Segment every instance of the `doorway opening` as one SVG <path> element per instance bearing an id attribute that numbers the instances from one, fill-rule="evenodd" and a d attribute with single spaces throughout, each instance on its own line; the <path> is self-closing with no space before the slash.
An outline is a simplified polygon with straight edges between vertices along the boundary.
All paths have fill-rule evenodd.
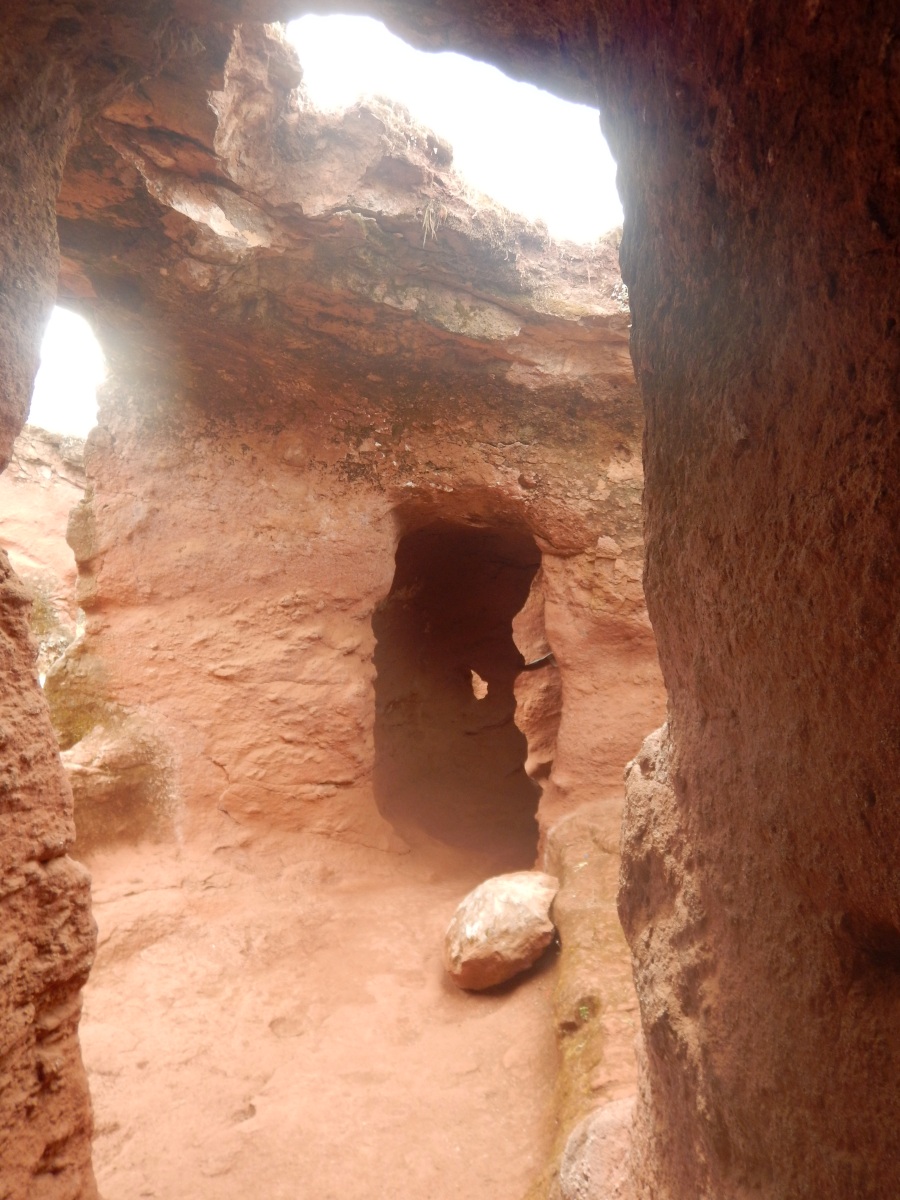
<path id="1" fill-rule="evenodd" d="M 399 543 L 392 589 L 373 617 L 376 645 L 375 793 L 381 813 L 408 839 L 421 832 L 445 844 L 497 857 L 505 870 L 533 866 L 537 845 L 536 813 L 541 789 L 526 773 L 527 740 L 515 723 L 515 679 L 526 664 L 513 639 L 512 622 L 525 603 L 542 557 L 530 533 L 507 528 L 483 528 L 440 519 L 406 534 Z"/>

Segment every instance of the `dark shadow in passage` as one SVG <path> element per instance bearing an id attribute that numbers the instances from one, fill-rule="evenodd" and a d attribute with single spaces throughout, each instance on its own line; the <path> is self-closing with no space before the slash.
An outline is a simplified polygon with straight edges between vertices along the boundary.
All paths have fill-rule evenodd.
<path id="1" fill-rule="evenodd" d="M 542 557 L 530 533 L 436 521 L 401 538 L 392 590 L 373 618 L 376 646 L 375 788 L 379 808 L 400 832 L 414 838 L 416 829 L 452 846 L 502 855 L 509 869 L 533 865 L 537 842 L 536 811 L 541 789 L 526 776 L 527 741 L 515 724 L 514 680 L 525 663 L 512 638 L 512 619 L 525 602 Z M 485 690 L 472 672 L 487 684 L 487 693 L 480 700 L 475 692 Z"/>

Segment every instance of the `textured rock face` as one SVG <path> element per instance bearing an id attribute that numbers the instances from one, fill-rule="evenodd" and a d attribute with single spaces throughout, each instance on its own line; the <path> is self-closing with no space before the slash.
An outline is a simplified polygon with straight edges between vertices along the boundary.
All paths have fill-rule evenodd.
<path id="1" fill-rule="evenodd" d="M 37 684 L 34 647 L 28 633 L 29 594 L 13 574 L 4 553 L 0 562 L 0 632 L 4 685 L 0 710 L 2 754 L 0 844 L 3 868 L 0 889 L 4 949 L 0 961 L 0 1053 L 3 1063 L 3 1120 L 0 1129 L 0 1191 L 13 1200 L 94 1195 L 90 1163 L 90 1111 L 77 1036 L 81 990 L 93 958 L 94 930 L 90 914 L 90 882 L 86 871 L 65 855 L 74 835 L 70 793 L 61 770 L 46 705 Z"/>
<path id="2" fill-rule="evenodd" d="M 444 960 L 446 969 L 457 986 L 470 990 L 482 990 L 505 982 L 534 965 L 553 940 L 555 928 L 550 915 L 551 906 L 559 888 L 559 880 L 539 871 L 524 871 L 494 877 L 485 881 L 464 898 L 453 917 L 445 935 Z"/>
<path id="3" fill-rule="evenodd" d="M 173 818 L 168 792 L 167 751 L 152 730 L 146 728 L 139 717 L 118 716 L 97 725 L 73 747 L 62 752 L 61 759 L 73 793 L 78 854 L 89 854 L 98 847 L 124 841 L 133 843 L 148 839 L 159 840 L 172 834 Z"/>
<path id="4" fill-rule="evenodd" d="M 84 495 L 83 441 L 27 426 L 14 444 L 11 462 L 0 479 L 0 547 L 8 553 L 12 567 L 27 586 L 33 598 L 29 624 L 38 643 L 37 669 L 42 676 L 76 636 L 79 614 L 75 603 L 76 575 L 75 560 L 65 538 L 69 513 Z"/>

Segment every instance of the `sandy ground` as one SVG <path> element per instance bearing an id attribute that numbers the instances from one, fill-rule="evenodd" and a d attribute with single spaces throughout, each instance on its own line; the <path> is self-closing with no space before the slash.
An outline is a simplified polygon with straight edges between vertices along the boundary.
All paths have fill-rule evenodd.
<path id="1" fill-rule="evenodd" d="M 459 899 L 498 865 L 421 849 L 399 856 L 310 835 L 282 838 L 277 847 L 230 849 L 204 856 L 167 846 L 131 846 L 91 860 L 101 948 L 86 994 L 82 1038 L 96 1114 L 95 1164 L 103 1200 L 245 1200 L 249 1196 L 318 1200 L 457 1200 L 522 1200 L 546 1159 L 552 1135 L 550 1107 L 557 1062 L 550 1002 L 554 971 L 552 957 L 519 984 L 484 996 L 461 993 L 445 979 L 441 965 L 442 934 Z"/>

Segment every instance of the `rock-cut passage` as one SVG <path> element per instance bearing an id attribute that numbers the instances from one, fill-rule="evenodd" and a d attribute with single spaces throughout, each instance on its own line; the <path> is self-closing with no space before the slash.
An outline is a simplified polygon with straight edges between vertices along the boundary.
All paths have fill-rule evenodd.
<path id="1" fill-rule="evenodd" d="M 526 776 L 527 741 L 515 723 L 514 681 L 525 663 L 512 638 L 512 619 L 526 601 L 541 555 L 531 535 L 518 531 L 479 528 L 439 520 L 405 535 L 399 543 L 393 587 L 373 619 L 376 638 L 376 793 L 381 811 L 408 838 L 420 830 L 445 844 L 493 855 L 508 869 L 532 865 L 536 854 L 537 829 L 535 816 L 541 789 Z"/>

